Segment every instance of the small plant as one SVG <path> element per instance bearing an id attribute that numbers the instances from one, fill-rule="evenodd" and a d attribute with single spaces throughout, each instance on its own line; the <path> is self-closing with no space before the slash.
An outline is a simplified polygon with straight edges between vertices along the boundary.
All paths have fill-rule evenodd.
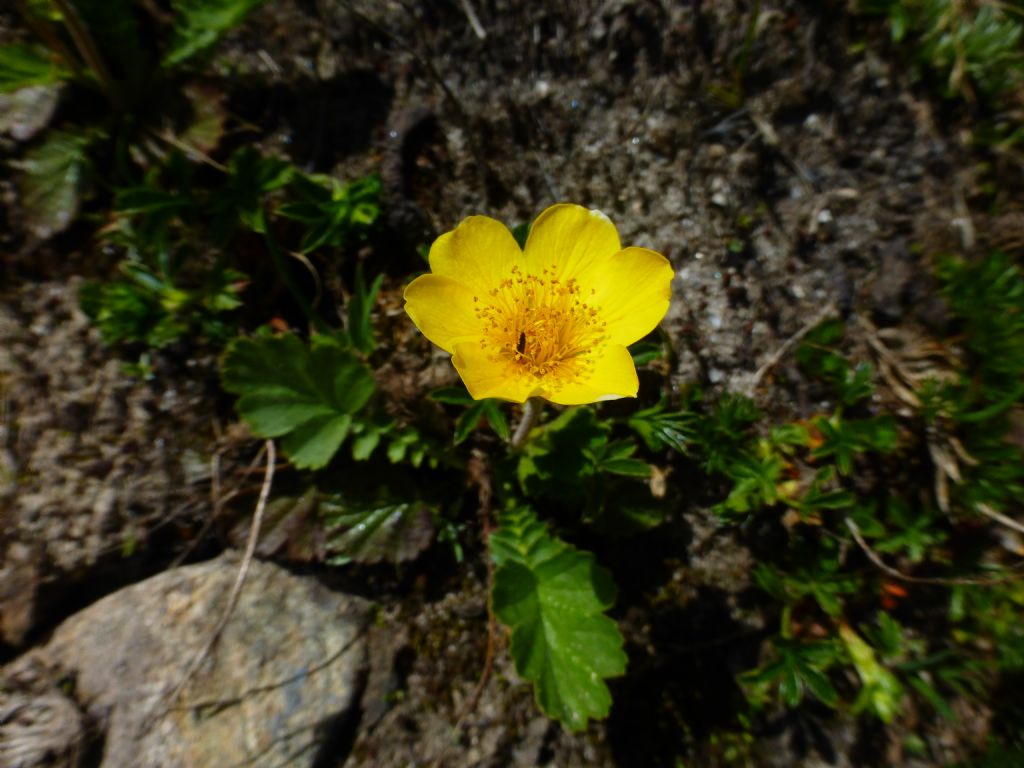
<path id="1" fill-rule="evenodd" d="M 85 118 L 55 126 L 29 147 L 21 161 L 21 200 L 26 230 L 40 240 L 64 230 L 74 219 L 91 180 L 98 177 L 107 185 L 120 186 L 132 183 L 146 169 L 176 148 L 184 148 L 196 157 L 204 157 L 218 145 L 227 117 L 218 96 L 198 86 L 180 88 L 178 80 L 188 75 L 188 66 L 242 19 L 260 0 L 171 1 L 172 20 L 155 41 L 146 40 L 142 31 L 167 24 L 162 15 L 143 20 L 142 11 L 148 6 L 127 0 L 40 0 L 20 4 L 21 13 L 37 40 L 0 47 L 0 93 L 17 93 L 29 88 L 48 89 Z M 180 105 L 188 119 L 167 113 L 166 104 Z"/>
<path id="2" fill-rule="evenodd" d="M 1002 97 L 1019 98 L 1024 82 L 1024 55 L 1021 44 L 1024 39 L 1024 5 L 1017 0 L 1010 0 L 1005 3 L 965 3 L 954 0 L 862 0 L 861 8 L 868 12 L 888 16 L 892 38 L 897 43 L 913 41 L 915 45 L 915 58 L 919 65 L 937 71 L 945 80 L 945 90 L 948 95 L 960 95 L 972 99 L 980 95 L 992 99 Z"/>

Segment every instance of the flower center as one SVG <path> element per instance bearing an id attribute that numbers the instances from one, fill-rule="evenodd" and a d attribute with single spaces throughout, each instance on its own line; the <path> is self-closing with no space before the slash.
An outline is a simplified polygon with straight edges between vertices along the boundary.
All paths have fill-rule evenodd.
<path id="1" fill-rule="evenodd" d="M 484 298 L 474 296 L 475 312 L 484 329 L 480 344 L 492 362 L 508 364 L 508 375 L 528 375 L 536 379 L 545 379 L 548 386 L 558 386 L 585 380 L 593 367 L 594 355 L 606 341 L 605 322 L 601 320 L 599 309 L 585 302 L 576 279 L 560 280 L 554 267 L 543 269 L 540 275 L 524 274 L 518 266 L 513 266 L 510 277 L 506 278 Z"/>

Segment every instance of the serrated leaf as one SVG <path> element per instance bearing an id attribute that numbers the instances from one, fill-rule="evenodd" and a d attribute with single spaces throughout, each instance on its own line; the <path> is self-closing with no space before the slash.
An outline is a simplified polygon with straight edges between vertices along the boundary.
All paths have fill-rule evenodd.
<path id="1" fill-rule="evenodd" d="M 214 44 L 221 35 L 238 25 L 251 10 L 261 4 L 264 0 L 173 0 L 172 5 L 175 13 L 174 34 L 169 48 L 162 62 L 164 67 L 173 67 L 178 65 Z"/>
<path id="2" fill-rule="evenodd" d="M 228 113 L 225 104 L 227 94 L 220 89 L 199 84 L 189 84 L 182 89 L 192 109 L 192 120 L 178 138 L 182 146 L 191 148 L 190 154 L 193 160 L 213 151 L 218 145 L 224 134 Z"/>
<path id="3" fill-rule="evenodd" d="M 328 528 L 325 546 L 328 554 L 341 555 L 356 562 L 367 563 L 387 562 L 398 563 L 412 560 L 432 542 L 434 533 L 433 518 L 430 508 L 425 503 L 413 502 L 372 505 L 357 505 L 335 497 L 322 505 L 321 513 Z"/>
<path id="4" fill-rule="evenodd" d="M 55 84 L 23 88 L 12 93 L 4 93 L 0 89 L 0 134 L 8 134 L 17 141 L 24 142 L 34 137 L 48 125 L 57 108 L 62 86 Z"/>
<path id="5" fill-rule="evenodd" d="M 255 339 L 236 339 L 228 348 L 222 366 L 222 382 L 226 390 L 240 396 L 235 409 L 257 435 L 267 438 L 282 438 L 282 448 L 298 468 L 321 468 L 329 462 L 346 438 L 352 426 L 352 415 L 364 406 L 374 391 L 373 373 L 351 353 L 320 337 L 314 337 L 309 348 L 291 333 L 280 336 Z"/>
<path id="6" fill-rule="evenodd" d="M 528 509 L 502 514 L 500 529 L 491 536 L 492 557 L 497 565 L 492 596 L 494 610 L 499 619 L 513 630 L 510 651 L 518 673 L 534 684 L 537 703 L 547 715 L 558 720 L 571 730 L 582 730 L 590 719 L 607 716 L 612 699 L 603 679 L 624 674 L 627 661 L 621 635 L 615 623 L 603 614 L 614 602 L 614 587 L 609 573 L 598 565 L 590 553 L 582 552 L 552 536 Z"/>
<path id="7" fill-rule="evenodd" d="M 43 142 L 29 150 L 17 166 L 22 172 L 21 185 L 21 201 L 25 214 L 25 226 L 36 238 L 45 239 L 66 229 L 76 216 L 79 209 L 81 190 L 86 162 L 86 151 L 96 135 L 88 132 L 54 131 L 47 135 Z"/>
<path id="8" fill-rule="evenodd" d="M 12 93 L 19 90 L 35 86 L 52 85 L 64 79 L 69 73 L 55 62 L 45 49 L 37 46 L 15 43 L 0 47 L 0 93 Z"/>
<path id="9" fill-rule="evenodd" d="M 300 497 L 286 497 L 274 499 L 267 505 L 259 539 L 255 551 L 258 556 L 266 558 L 283 557 L 296 562 L 312 562 L 323 559 L 323 538 L 317 518 L 319 496 L 314 488 L 310 488 Z M 230 540 L 237 546 L 244 547 L 250 533 L 251 522 L 243 516 L 229 533 Z"/>

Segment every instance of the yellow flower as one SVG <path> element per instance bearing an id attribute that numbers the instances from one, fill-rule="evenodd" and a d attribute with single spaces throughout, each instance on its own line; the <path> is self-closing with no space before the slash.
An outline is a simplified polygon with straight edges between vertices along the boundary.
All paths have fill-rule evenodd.
<path id="1" fill-rule="evenodd" d="M 566 406 L 637 395 L 638 378 L 627 346 L 649 333 L 666 314 L 671 294 L 672 267 L 662 255 L 639 246 L 622 249 L 616 228 L 604 214 L 571 204 L 559 204 L 546 209 L 533 223 L 524 251 L 503 224 L 489 217 L 471 216 L 435 241 L 428 256 L 432 273 L 418 277 L 405 289 L 406 311 L 427 338 L 453 356 L 453 362 L 473 398 L 499 398 L 520 403 L 537 396 Z"/>

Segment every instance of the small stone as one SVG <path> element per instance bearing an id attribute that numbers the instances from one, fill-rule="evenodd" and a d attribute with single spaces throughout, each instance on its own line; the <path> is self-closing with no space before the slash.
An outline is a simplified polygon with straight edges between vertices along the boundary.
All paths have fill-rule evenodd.
<path id="1" fill-rule="evenodd" d="M 233 764 L 312 766 L 317 758 L 318 742 L 355 704 L 367 663 L 365 636 L 368 604 L 361 599 L 331 592 L 311 578 L 299 577 L 271 564 L 253 560 L 237 604 L 221 636 L 175 702 L 169 699 L 220 619 L 240 565 L 235 557 L 225 556 L 213 561 L 168 571 L 106 597 L 63 622 L 42 652 L 57 670 L 76 679 L 75 695 L 86 711 L 106 731 L 101 768 L 134 765 L 162 768 Z M 11 677 L 21 658 L 3 672 Z"/>

